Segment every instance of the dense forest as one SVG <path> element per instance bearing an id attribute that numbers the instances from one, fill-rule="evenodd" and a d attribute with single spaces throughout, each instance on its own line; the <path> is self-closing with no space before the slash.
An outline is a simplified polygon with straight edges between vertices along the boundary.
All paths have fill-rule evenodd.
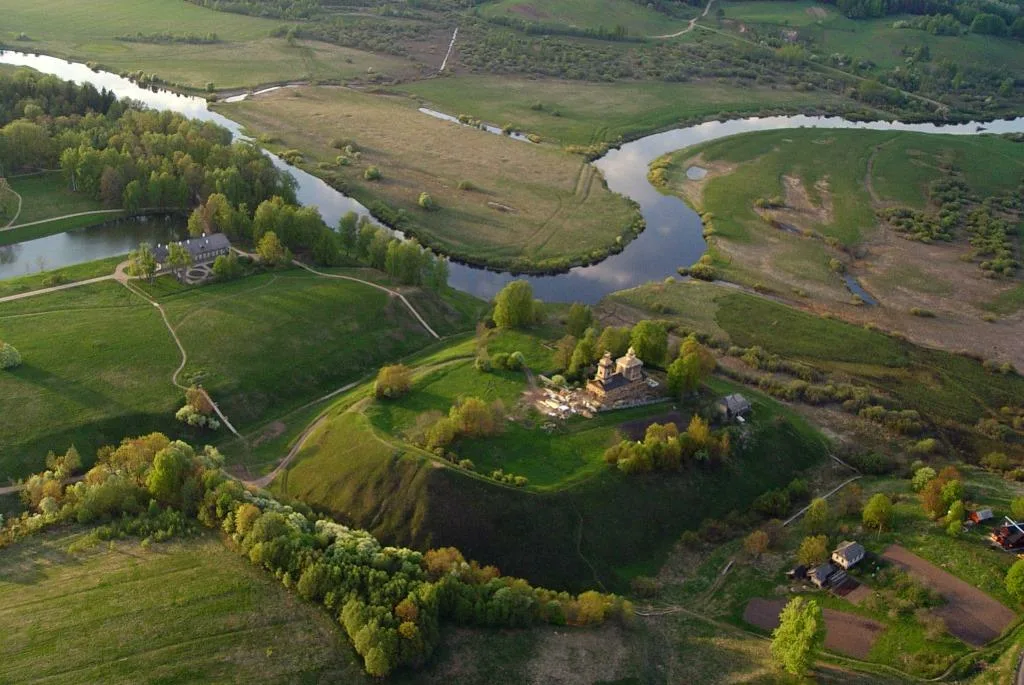
<path id="1" fill-rule="evenodd" d="M 346 216 L 336 231 L 326 226 L 316 208 L 297 207 L 293 178 L 275 167 L 271 159 L 252 143 L 233 141 L 229 131 L 213 123 L 189 119 L 177 113 L 148 110 L 87 85 L 81 86 L 23 69 L 0 80 L 0 118 L 0 174 L 60 167 L 71 189 L 99 200 L 106 206 L 135 212 L 144 209 L 190 212 L 189 233 L 222 232 L 242 244 L 255 244 L 266 234 L 273 231 L 284 247 L 295 253 L 309 254 L 317 264 L 338 265 L 345 252 L 389 273 L 404 284 L 427 284 L 439 289 L 447 285 L 447 262 L 412 241 L 400 240 L 387 231 Z"/>

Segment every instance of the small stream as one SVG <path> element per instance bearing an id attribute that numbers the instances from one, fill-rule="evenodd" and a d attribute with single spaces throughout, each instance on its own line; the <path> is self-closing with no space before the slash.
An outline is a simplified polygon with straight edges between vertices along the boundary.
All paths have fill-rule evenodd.
<path id="1" fill-rule="evenodd" d="M 706 122 L 698 125 L 654 134 L 620 146 L 593 163 L 603 174 L 610 189 L 637 202 L 648 227 L 620 253 L 592 266 L 579 267 L 559 275 L 522 277 L 454 263 L 450 265 L 450 286 L 488 300 L 509 281 L 523 277 L 532 283 L 535 296 L 546 301 L 595 303 L 609 293 L 678 274 L 676 268 L 694 263 L 706 250 L 700 217 L 679 198 L 661 194 L 647 180 L 648 164 L 664 154 L 708 141 L 745 132 L 797 128 L 892 130 L 977 136 L 981 127 L 978 123 L 944 125 L 891 122 L 854 122 L 840 118 L 797 115 Z M 193 118 L 216 122 L 242 138 L 241 125 L 207 107 L 206 99 L 180 95 L 166 90 L 142 87 L 116 74 L 91 70 L 85 65 L 52 57 L 0 50 L 0 63 L 25 66 L 78 83 L 88 82 L 158 109 L 169 109 Z M 316 206 L 328 225 L 335 226 L 341 216 L 350 210 L 368 216 L 366 207 L 337 191 L 313 175 L 289 165 L 270 153 L 275 165 L 291 174 L 297 181 L 297 198 L 303 205 Z M 88 252 L 79 245 L 92 241 L 102 245 L 101 231 L 80 234 L 87 238 L 59 249 L 76 263 L 124 252 L 103 253 L 104 247 Z M 984 123 L 986 133 L 1024 132 L 1024 117 Z M 12 272 L 21 275 L 39 252 L 33 241 L 20 244 L 22 257 L 14 258 Z M 458 119 L 430 110 L 429 115 L 451 120 Z M 135 242 L 149 237 L 138 233 Z"/>

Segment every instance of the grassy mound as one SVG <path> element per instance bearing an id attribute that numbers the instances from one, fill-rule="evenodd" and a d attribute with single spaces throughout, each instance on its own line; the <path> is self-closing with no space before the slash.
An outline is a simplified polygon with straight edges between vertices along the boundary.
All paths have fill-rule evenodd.
<path id="1" fill-rule="evenodd" d="M 820 436 L 797 416 L 771 400 L 756 395 L 754 426 L 749 440 L 719 470 L 627 476 L 602 464 L 601 455 L 622 421 L 665 413 L 665 406 L 608 414 L 590 423 L 572 422 L 566 432 L 547 436 L 541 429 L 511 424 L 503 436 L 458 442 L 458 457 L 472 459 L 481 473 L 494 467 L 536 478 L 526 490 L 504 486 L 476 473 L 458 469 L 403 440 L 403 436 L 424 413 L 448 407 L 459 394 L 477 394 L 490 400 L 515 398 L 525 386 L 520 376 L 477 372 L 468 361 L 455 361 L 420 376 L 411 394 L 392 404 L 373 403 L 365 389 L 340 402 L 317 426 L 291 465 L 273 485 L 274 492 L 298 499 L 369 530 L 385 541 L 421 548 L 455 545 L 471 557 L 498 565 L 503 572 L 561 588 L 603 587 L 622 590 L 632 575 L 655 572 L 682 531 L 695 528 L 706 518 L 720 517 L 733 510 L 745 511 L 753 499 L 768 489 L 784 486 L 801 470 L 823 459 L 825 446 Z M 712 390 L 719 395 L 736 389 L 734 385 L 715 380 Z"/>

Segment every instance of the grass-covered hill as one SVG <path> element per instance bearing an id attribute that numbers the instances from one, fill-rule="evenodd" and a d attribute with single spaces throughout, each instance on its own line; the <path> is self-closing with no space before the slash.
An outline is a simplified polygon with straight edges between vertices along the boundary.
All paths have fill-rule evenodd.
<path id="1" fill-rule="evenodd" d="M 809 307 L 824 308 L 862 323 L 869 321 L 929 345 L 971 352 L 1021 365 L 1021 348 L 1007 343 L 1021 335 L 1020 307 L 1024 300 L 1021 268 L 1021 219 L 1020 189 L 1024 183 L 1024 145 L 1008 137 L 935 135 L 903 132 L 831 130 L 795 130 L 743 134 L 680 151 L 656 162 L 650 178 L 667 192 L 677 193 L 704 213 L 714 268 L 719 276 Z M 846 277 L 855 276 L 880 307 L 853 307 Z M 709 169 L 708 177 L 696 182 L 685 177 L 691 164 Z"/>
<path id="2" fill-rule="evenodd" d="M 251 276 L 237 281 L 184 288 L 168 276 L 140 286 L 162 305 L 189 358 L 178 377 L 181 384 L 201 383 L 239 430 L 247 430 L 314 400 L 376 369 L 381 363 L 417 351 L 433 340 L 407 309 L 384 292 L 363 284 L 321 277 L 297 268 Z M 24 364 L 0 375 L 0 402 L 19 407 L 19 419 L 0 424 L 0 473 L 5 481 L 39 469 L 48 450 L 62 451 L 74 442 L 89 464 L 97 447 L 117 442 L 124 435 L 160 430 L 209 441 L 225 437 L 227 433 L 194 435 L 172 416 L 184 399 L 170 379 L 183 360 L 159 312 L 149 302 L 116 282 L 110 281 L 0 304 L 0 338 L 18 348 Z M 408 289 L 417 306 L 443 336 L 470 326 L 476 301 L 456 294 L 442 298 L 431 292 Z M 356 277 L 387 280 L 383 274 L 361 269 L 339 269 Z M 28 277 L 23 286 L 38 287 L 37 277 Z"/>
<path id="3" fill-rule="evenodd" d="M 601 587 L 622 589 L 633 575 L 655 572 L 682 531 L 697 529 L 705 519 L 721 518 L 731 511 L 744 512 L 757 496 L 770 489 L 785 487 L 798 472 L 823 460 L 826 442 L 807 423 L 776 402 L 755 394 L 755 417 L 750 439 L 719 469 L 627 476 L 602 461 L 603 450 L 615 442 L 617 427 L 627 420 L 665 415 L 670 404 L 609 414 L 594 420 L 576 419 L 551 437 L 537 425 L 521 422 L 509 425 L 504 435 L 459 442 L 457 455 L 475 462 L 471 473 L 420 449 L 405 439 L 420 416 L 446 411 L 461 395 L 476 395 L 488 401 L 503 399 L 508 407 L 526 387 L 522 374 L 481 372 L 473 367 L 473 340 L 456 347 L 417 362 L 419 374 L 409 395 L 393 402 L 373 401 L 366 387 L 341 400 L 316 427 L 290 466 L 273 485 L 274 492 L 298 499 L 368 529 L 383 540 L 419 548 L 454 545 L 477 558 L 486 558 L 507 573 L 564 588 Z M 521 348 L 530 363 L 543 362 L 545 353 L 521 333 L 490 340 L 491 350 Z M 485 476 L 494 468 L 530 478 L 525 489 L 499 484 Z M 709 396 L 730 392 L 735 386 L 716 380 Z M 681 406 L 682 413 L 697 407 Z"/>

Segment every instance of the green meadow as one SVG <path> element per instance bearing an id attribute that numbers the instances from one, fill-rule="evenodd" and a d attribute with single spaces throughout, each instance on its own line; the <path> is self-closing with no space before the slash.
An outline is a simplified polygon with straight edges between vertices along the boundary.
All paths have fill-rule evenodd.
<path id="1" fill-rule="evenodd" d="M 68 529 L 39 535 L 4 550 L 0 558 L 0 621 L 5 627 L 0 649 L 0 681 L 20 682 L 29 677 L 53 683 L 106 682 L 110 683 L 269 682 L 365 682 L 360 662 L 329 615 L 286 589 L 272 577 L 223 545 L 213 534 L 141 548 L 137 540 L 83 546 L 88 530 Z"/>
<path id="2" fill-rule="evenodd" d="M 348 281 L 322 278 L 301 270 L 284 270 L 220 284 L 184 288 L 168 277 L 140 286 L 161 302 L 189 357 L 178 382 L 203 384 L 239 430 L 250 430 L 375 370 L 385 361 L 411 353 L 434 341 L 403 305 L 378 289 Z M 200 434 L 173 420 L 173 412 L 184 402 L 181 391 L 173 386 L 170 378 L 182 359 L 160 315 L 149 302 L 112 281 L 0 304 L 0 338 L 13 344 L 22 354 L 24 364 L 0 376 L 0 400 L 21 407 L 20 421 L 0 425 L 0 472 L 6 480 L 38 469 L 47 450 L 62 451 L 74 442 L 89 462 L 96 447 L 118 442 L 124 436 L 157 430 L 199 441 L 228 437 L 224 428 L 220 434 Z M 424 315 L 446 334 L 471 326 L 466 298 L 452 297 L 456 307 L 430 293 L 408 290 L 432 306 Z"/>
<path id="3" fill-rule="evenodd" d="M 211 82 L 219 89 L 249 87 L 274 82 L 305 79 L 347 79 L 366 74 L 368 69 L 385 74 L 396 74 L 408 68 L 408 60 L 320 43 L 305 42 L 289 45 L 284 38 L 270 38 L 270 34 L 285 22 L 208 9 L 183 0 L 140 0 L 127 4 L 114 0 L 99 0 L 83 3 L 73 0 L 42 0 L 30 3 L 5 3 L 2 41 L 15 48 L 48 53 L 80 61 L 95 61 L 114 71 L 142 71 L 160 76 L 164 81 L 202 90 Z M 122 35 L 166 33 L 178 35 L 217 33 L 220 43 L 192 45 L 118 41 Z M 19 33 L 25 33 L 29 40 L 14 41 Z"/>

